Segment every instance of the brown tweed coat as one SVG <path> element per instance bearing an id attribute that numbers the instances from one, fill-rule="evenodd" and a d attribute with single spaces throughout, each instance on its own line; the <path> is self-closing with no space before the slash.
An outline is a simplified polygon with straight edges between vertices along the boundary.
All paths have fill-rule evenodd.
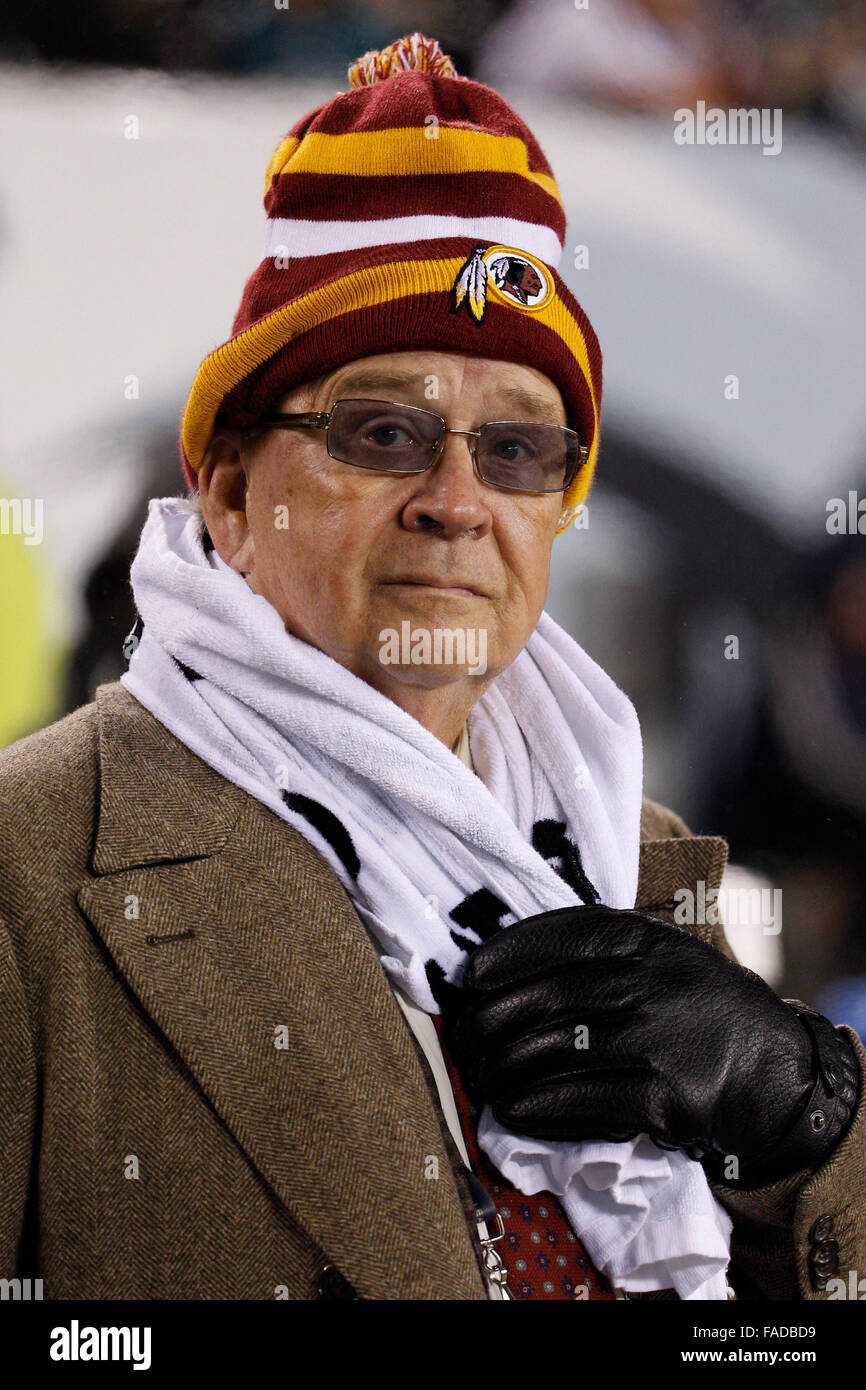
<path id="1" fill-rule="evenodd" d="M 316 1299 L 321 1269 L 332 1262 L 367 1299 L 483 1299 L 487 1296 L 467 1215 L 471 1205 L 424 1063 L 379 965 L 376 952 L 339 881 L 316 850 L 282 820 L 200 761 L 116 683 L 100 687 L 95 702 L 0 753 L 0 1277 L 41 1277 L 47 1299 Z M 810 1274 L 810 1235 L 820 1217 L 830 1217 L 840 1272 L 866 1269 L 866 1099 L 862 1099 L 851 1131 L 823 1167 L 751 1192 L 716 1188 L 736 1221 L 732 1277 L 743 1297 L 817 1298 Z M 690 835 L 680 818 L 649 801 L 644 804 L 638 906 L 671 920 L 674 890 L 701 880 L 717 888 L 727 855 L 724 839 Z M 693 929 L 729 952 L 721 930 L 699 925 Z M 863 1071 L 866 1053 L 848 1029 Z"/>

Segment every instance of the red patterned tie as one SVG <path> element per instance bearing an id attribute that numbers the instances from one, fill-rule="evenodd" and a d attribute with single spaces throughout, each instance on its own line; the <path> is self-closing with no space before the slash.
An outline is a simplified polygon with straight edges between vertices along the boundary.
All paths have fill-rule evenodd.
<path id="1" fill-rule="evenodd" d="M 582 1244 L 572 1230 L 558 1198 L 546 1192 L 528 1196 L 508 1184 L 476 1143 L 477 1117 L 444 1040 L 441 1016 L 432 1014 L 453 1089 L 465 1143 L 473 1170 L 491 1194 L 505 1225 L 505 1237 L 495 1246 L 508 1270 L 508 1288 L 517 1299 L 616 1299 L 608 1279 L 594 1267 Z"/>

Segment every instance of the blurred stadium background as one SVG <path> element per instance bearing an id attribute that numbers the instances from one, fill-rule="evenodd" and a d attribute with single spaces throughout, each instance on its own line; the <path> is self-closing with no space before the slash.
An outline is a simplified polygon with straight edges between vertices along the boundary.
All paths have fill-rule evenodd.
<path id="1" fill-rule="evenodd" d="M 437 37 L 463 72 L 498 87 L 536 131 L 557 175 L 570 221 L 563 274 L 596 325 L 606 359 L 603 446 L 586 529 L 572 528 L 556 542 L 548 607 L 635 700 L 645 735 L 646 792 L 679 810 L 694 831 L 725 834 L 732 847 L 726 890 L 782 889 L 782 931 L 754 925 L 728 929 L 740 956 L 779 988 L 866 1032 L 866 538 L 827 534 L 827 501 L 866 495 L 866 257 L 866 6 L 845 0 L 453 0 L 263 1 L 87 0 L 75 6 L 45 0 L 38 6 L 11 5 L 0 18 L 0 300 L 4 328 L 0 382 L 0 496 L 44 499 L 44 543 L 0 533 L 0 746 L 63 715 L 124 670 L 123 641 L 134 621 L 127 576 L 149 497 L 183 491 L 177 448 L 179 416 L 198 361 L 227 335 L 243 284 L 260 255 L 262 171 L 274 146 L 297 117 L 345 87 L 348 62 L 414 28 Z M 708 106 L 782 108 L 783 149 L 769 157 L 757 145 L 681 146 L 673 140 L 674 112 L 704 99 Z M 725 659 L 728 637 L 739 638 L 739 659 Z"/>

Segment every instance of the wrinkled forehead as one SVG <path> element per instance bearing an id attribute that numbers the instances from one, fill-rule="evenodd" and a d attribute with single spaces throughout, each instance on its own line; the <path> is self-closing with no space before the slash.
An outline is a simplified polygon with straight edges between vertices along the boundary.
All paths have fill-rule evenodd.
<path id="1" fill-rule="evenodd" d="M 337 399 L 355 396 L 402 401 L 434 409 L 437 402 L 453 409 L 461 405 L 471 408 L 480 408 L 509 413 L 508 418 L 535 419 L 565 423 L 565 408 L 558 387 L 540 371 L 506 361 L 474 358 L 464 354 L 399 352 L 354 360 L 307 384 L 306 390 L 317 408 L 327 408 Z"/>

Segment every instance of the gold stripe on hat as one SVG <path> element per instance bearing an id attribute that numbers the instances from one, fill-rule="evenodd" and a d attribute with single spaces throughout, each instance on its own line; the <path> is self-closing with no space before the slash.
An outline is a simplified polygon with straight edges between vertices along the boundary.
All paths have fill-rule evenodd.
<path id="1" fill-rule="evenodd" d="M 518 136 L 501 136 L 482 131 L 472 131 L 441 125 L 435 139 L 430 138 L 428 126 L 406 127 L 332 135 L 309 131 L 302 140 L 287 136 L 268 162 L 265 187 L 266 193 L 274 175 L 300 173 L 379 176 L 384 175 L 405 176 L 421 174 L 469 174 L 479 172 L 516 173 L 531 180 L 562 204 L 556 181 L 548 174 L 529 170 L 527 145 Z"/>

